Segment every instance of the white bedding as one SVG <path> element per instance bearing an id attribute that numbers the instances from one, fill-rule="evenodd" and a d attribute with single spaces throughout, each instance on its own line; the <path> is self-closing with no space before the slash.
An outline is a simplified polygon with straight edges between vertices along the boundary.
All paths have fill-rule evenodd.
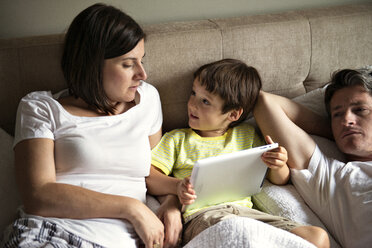
<path id="1" fill-rule="evenodd" d="M 184 248 L 194 248 L 207 247 L 224 248 L 228 247 L 231 248 L 235 247 L 254 248 L 301 248 L 314 248 L 315 246 L 303 239 L 295 235 L 285 231 L 255 220 L 243 217 L 234 217 L 223 221 L 205 230 L 188 243 Z"/>

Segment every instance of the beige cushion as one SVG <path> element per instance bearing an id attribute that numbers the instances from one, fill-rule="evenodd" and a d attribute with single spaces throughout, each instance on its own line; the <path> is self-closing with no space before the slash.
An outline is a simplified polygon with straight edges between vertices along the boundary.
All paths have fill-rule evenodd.
<path id="1" fill-rule="evenodd" d="M 145 45 L 146 55 L 144 59 L 144 63 L 148 76 L 147 81 L 152 84 L 158 89 L 161 99 L 164 117 L 163 128 L 166 131 L 187 126 L 187 102 L 191 92 L 194 71 L 203 64 L 222 59 L 221 34 L 214 24 L 205 20 L 200 21 L 180 22 L 154 25 L 145 27 L 147 38 Z"/>
<path id="2" fill-rule="evenodd" d="M 303 15 L 308 18 L 311 28 L 311 42 L 312 46 L 311 67 L 308 77 L 305 83 L 305 87 L 310 91 L 328 81 L 332 72 L 339 69 L 350 68 L 358 68 L 372 63 L 372 44 L 371 40 L 372 32 L 372 5 L 350 5 L 348 6 L 341 6 L 337 8 L 330 7 L 317 10 L 312 10 L 302 11 Z"/>
<path id="3" fill-rule="evenodd" d="M 16 215 L 17 208 L 20 204 L 20 200 L 15 180 L 14 171 L 14 154 L 12 149 L 13 137 L 12 137 L 2 129 L 0 127 L 0 200 L 0 210 L 1 208 L 0 217 L 0 236 L 2 235 L 4 228 L 8 225 L 15 219 Z"/>
<path id="4" fill-rule="evenodd" d="M 306 78 L 310 69 L 311 46 L 310 39 L 310 27 L 307 19 L 296 13 L 290 12 L 286 13 L 268 15 L 248 16 L 234 18 L 218 19 L 212 20 L 222 29 L 223 51 L 223 57 L 241 59 L 249 65 L 254 66 L 259 72 L 262 78 L 264 90 L 277 94 L 286 96 L 291 98 L 305 93 L 303 82 Z"/>

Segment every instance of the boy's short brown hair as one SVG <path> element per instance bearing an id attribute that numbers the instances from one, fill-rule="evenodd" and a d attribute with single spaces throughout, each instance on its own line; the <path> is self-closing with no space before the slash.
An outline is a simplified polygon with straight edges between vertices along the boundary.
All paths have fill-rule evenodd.
<path id="1" fill-rule="evenodd" d="M 224 104 L 222 109 L 222 113 L 225 113 L 231 110 L 243 108 L 243 112 L 239 120 L 231 123 L 230 127 L 234 126 L 246 119 L 248 115 L 253 109 L 258 97 L 262 84 L 259 74 L 255 68 L 247 65 L 242 61 L 235 59 L 224 59 L 204 65 L 194 72 L 194 79 L 198 79 L 201 85 L 205 87 L 208 92 L 219 95 L 224 100 Z"/>

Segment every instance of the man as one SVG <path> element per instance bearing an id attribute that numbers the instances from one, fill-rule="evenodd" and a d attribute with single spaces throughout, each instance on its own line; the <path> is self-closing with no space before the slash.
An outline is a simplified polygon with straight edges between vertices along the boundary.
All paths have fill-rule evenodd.
<path id="1" fill-rule="evenodd" d="M 330 122 L 307 109 L 286 98 L 264 92 L 260 93 L 259 99 L 254 110 L 254 115 L 259 126 L 264 135 L 269 135 L 287 149 L 289 158 L 287 163 L 291 169 L 291 175 L 293 183 L 306 202 L 319 217 L 343 247 L 369 247 L 372 243 L 372 105 L 372 76 L 365 71 L 344 69 L 334 74 L 325 94 L 326 107 L 330 117 Z M 346 156 L 348 162 L 343 162 L 324 156 L 308 133 L 329 137 L 333 137 L 338 147 Z"/>

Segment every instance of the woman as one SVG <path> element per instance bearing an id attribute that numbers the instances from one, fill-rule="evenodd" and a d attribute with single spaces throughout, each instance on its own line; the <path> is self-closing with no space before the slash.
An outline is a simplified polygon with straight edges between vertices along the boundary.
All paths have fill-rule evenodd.
<path id="1" fill-rule="evenodd" d="M 146 193 L 145 177 L 149 174 L 151 154 L 150 148 L 154 147 L 161 138 L 162 115 L 159 95 L 154 87 L 144 82 L 147 76 L 142 64 L 145 34 L 138 24 L 130 17 L 114 7 L 101 4 L 95 4 L 81 12 L 72 22 L 66 35 L 62 60 L 62 69 L 69 89 L 53 95 L 49 92 L 32 92 L 21 100 L 18 110 L 14 145 L 16 173 L 24 205 L 24 215 L 15 222 L 10 233 L 5 240 L 5 247 L 45 247 L 48 243 L 55 247 L 138 247 L 140 238 L 146 247 L 163 247 L 164 233 L 164 226 L 154 213 L 144 204 Z M 170 198 L 166 214 L 160 217 L 166 220 L 179 217 L 178 211 Z M 172 233 L 178 233 L 180 229 L 175 228 Z M 175 242 L 176 237 L 168 243 Z"/>

